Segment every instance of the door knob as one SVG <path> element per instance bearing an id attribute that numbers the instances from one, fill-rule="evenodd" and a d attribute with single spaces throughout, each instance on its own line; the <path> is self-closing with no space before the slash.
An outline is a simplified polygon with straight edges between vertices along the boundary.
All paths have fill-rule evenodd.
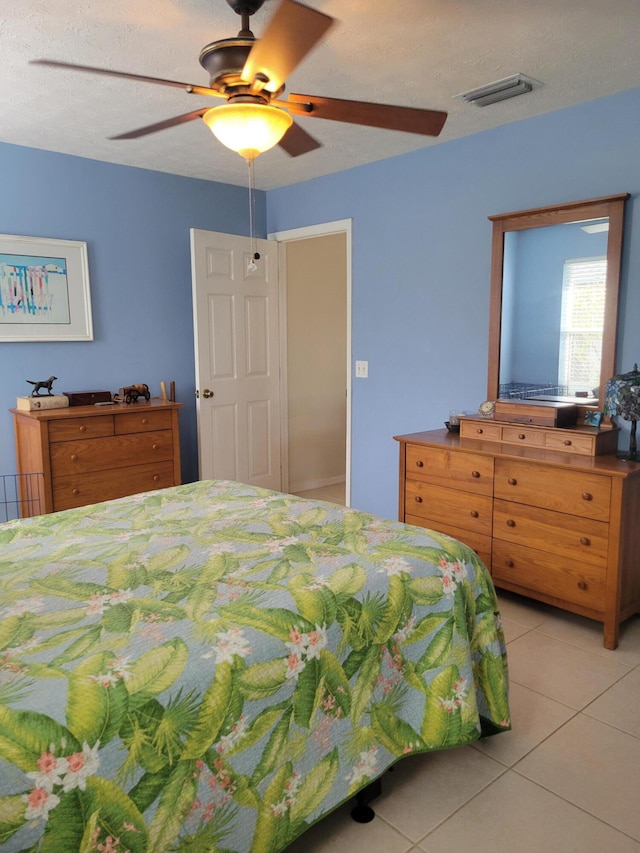
<path id="1" fill-rule="evenodd" d="M 214 392 L 207 388 L 205 388 L 203 392 L 203 397 L 206 399 L 212 398 L 214 396 Z"/>

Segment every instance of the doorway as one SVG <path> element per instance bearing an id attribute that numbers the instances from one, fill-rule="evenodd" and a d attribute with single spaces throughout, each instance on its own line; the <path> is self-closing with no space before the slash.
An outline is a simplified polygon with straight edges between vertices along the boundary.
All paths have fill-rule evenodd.
<path id="1" fill-rule="evenodd" d="M 343 220 L 269 235 L 279 243 L 282 390 L 281 402 L 283 490 L 303 494 L 349 505 L 350 498 L 351 320 L 351 220 Z"/>

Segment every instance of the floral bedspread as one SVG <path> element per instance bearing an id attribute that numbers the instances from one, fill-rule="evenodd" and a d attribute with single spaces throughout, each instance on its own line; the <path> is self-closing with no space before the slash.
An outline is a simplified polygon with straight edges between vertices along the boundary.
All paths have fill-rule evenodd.
<path id="1" fill-rule="evenodd" d="M 208 481 L 0 525 L 0 851 L 139 853 L 280 851 L 307 828 L 407 754 L 448 748 L 509 727 L 506 655 L 495 595 L 488 573 L 473 552 L 449 537 L 355 511 L 226 481 Z"/>

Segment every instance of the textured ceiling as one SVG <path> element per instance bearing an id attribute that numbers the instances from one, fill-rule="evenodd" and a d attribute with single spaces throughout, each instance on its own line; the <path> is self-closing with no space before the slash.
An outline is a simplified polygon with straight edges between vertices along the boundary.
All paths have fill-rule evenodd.
<path id="1" fill-rule="evenodd" d="M 294 159 L 278 148 L 259 157 L 255 166 L 256 187 L 268 190 L 446 141 L 640 85 L 640 2 L 636 0 L 366 0 L 309 0 L 308 4 L 337 19 L 337 23 L 287 80 L 287 91 L 444 110 L 450 114 L 439 139 L 307 118 L 296 120 L 324 145 L 318 150 Z M 107 137 L 211 104 L 211 100 L 162 87 L 28 65 L 31 59 L 46 58 L 207 85 L 208 77 L 197 61 L 201 48 L 212 41 L 237 35 L 241 20 L 223 0 L 4 0 L 0 29 L 0 141 L 199 178 L 243 185 L 247 182 L 246 163 L 215 140 L 201 120 L 132 141 L 110 141 Z M 485 108 L 467 104 L 455 95 L 520 72 L 542 82 L 543 86 L 526 95 Z M 258 38 L 278 1 L 269 0 L 252 19 L 252 30 Z"/>

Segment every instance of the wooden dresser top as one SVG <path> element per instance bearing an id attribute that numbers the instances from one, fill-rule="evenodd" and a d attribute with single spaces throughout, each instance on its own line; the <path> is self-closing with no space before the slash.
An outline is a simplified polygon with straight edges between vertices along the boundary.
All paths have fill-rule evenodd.
<path id="1" fill-rule="evenodd" d="M 498 442 L 467 438 L 461 438 L 459 434 L 449 432 L 445 429 L 440 429 L 395 436 L 393 438 L 403 444 L 413 444 L 446 448 L 458 451 L 485 454 L 489 456 L 525 460 L 558 466 L 562 468 L 606 474 L 623 477 L 640 476 L 640 464 L 619 459 L 616 453 L 598 456 L 580 456 L 537 448 L 520 446 Z"/>
<path id="2" fill-rule="evenodd" d="M 41 421 L 46 420 L 97 416 L 106 414 L 115 415 L 127 412 L 140 412 L 152 410 L 173 409 L 182 407 L 183 403 L 165 401 L 160 398 L 154 398 L 148 401 L 140 401 L 133 403 L 114 403 L 107 405 L 98 405 L 74 406 L 59 408 L 29 411 L 25 410 L 9 409 L 13 414 Z"/>

